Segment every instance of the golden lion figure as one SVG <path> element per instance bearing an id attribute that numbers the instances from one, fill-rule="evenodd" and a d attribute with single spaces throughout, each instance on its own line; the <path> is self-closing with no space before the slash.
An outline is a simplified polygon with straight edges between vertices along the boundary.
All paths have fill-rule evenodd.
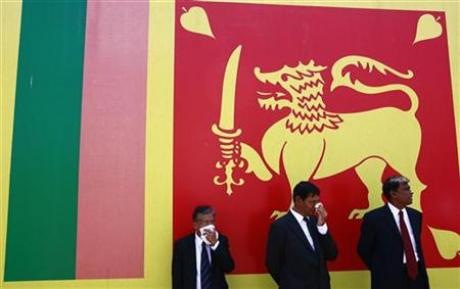
<path id="1" fill-rule="evenodd" d="M 410 179 L 414 193 L 414 207 L 420 210 L 420 193 L 426 186 L 417 178 L 416 167 L 421 141 L 421 130 L 415 114 L 418 106 L 417 94 L 409 87 L 402 84 L 392 84 L 381 86 L 368 86 L 357 80 L 352 82 L 349 73 L 344 74 L 344 69 L 351 65 L 370 70 L 374 69 L 383 74 L 390 73 L 405 80 L 413 77 L 412 72 L 402 73 L 375 60 L 361 56 L 348 56 L 340 59 L 333 65 L 331 91 L 340 87 L 347 87 L 366 94 L 375 94 L 393 91 L 401 91 L 409 97 L 412 105 L 407 111 L 392 107 L 387 107 L 354 113 L 335 113 L 327 110 L 322 98 L 324 81 L 320 73 L 327 68 L 316 64 L 312 60 L 307 65 L 300 63 L 295 67 L 286 66 L 274 72 L 263 72 L 257 66 L 253 72 L 259 81 L 284 89 L 270 93 L 260 93 L 259 104 L 263 109 L 287 109 L 288 115 L 269 127 L 262 138 L 262 153 L 260 154 L 249 145 L 241 142 L 241 149 L 236 157 L 247 161 L 246 173 L 253 173 L 264 182 L 270 180 L 273 173 L 280 174 L 281 161 L 291 188 L 301 180 L 318 179 L 333 176 L 350 168 L 354 169 L 368 190 L 369 207 L 353 209 L 348 218 L 361 218 L 368 210 L 381 206 L 381 176 L 387 164 Z M 274 211 L 274 217 L 281 215 L 284 211 Z"/>
<path id="2" fill-rule="evenodd" d="M 410 101 L 410 107 L 406 110 L 393 107 L 386 107 L 355 113 L 336 113 L 327 110 L 322 98 L 324 82 L 321 73 L 327 68 L 310 61 L 307 65 L 300 63 L 295 67 L 285 66 L 275 72 L 262 72 L 258 66 L 253 71 L 259 81 L 273 86 L 272 92 L 257 92 L 261 97 L 257 100 L 263 109 L 286 110 L 287 115 L 269 127 L 263 136 L 261 144 L 262 152 L 258 152 L 248 144 L 239 141 L 241 129 L 224 130 L 218 125 L 213 125 L 213 132 L 219 139 L 223 160 L 217 163 L 217 168 L 224 169 L 225 173 L 223 180 L 218 176 L 214 180 L 215 185 L 226 185 L 228 194 L 232 194 L 232 186 L 245 184 L 243 179 L 233 180 L 233 170 L 246 167 L 245 173 L 253 173 L 259 180 L 268 181 L 275 174 L 281 174 L 281 166 L 285 170 L 291 189 L 301 180 L 319 179 L 335 175 L 348 169 L 353 168 L 368 190 L 368 207 L 352 209 L 348 219 L 361 218 L 368 211 L 381 205 L 381 176 L 387 165 L 410 179 L 413 192 L 413 207 L 421 211 L 420 194 L 426 187 L 417 176 L 416 168 L 421 142 L 421 128 L 415 115 L 418 107 L 418 97 L 414 90 L 407 85 L 394 83 L 378 86 L 367 85 L 358 80 L 352 81 L 348 68 L 353 66 L 371 71 L 375 70 L 384 75 L 390 74 L 401 79 L 412 79 L 413 73 L 409 69 L 405 74 L 369 57 L 351 55 L 343 57 L 334 63 L 331 70 L 332 78 L 331 91 L 343 86 L 364 94 L 377 94 L 395 91 L 403 92 Z M 440 253 L 444 259 L 452 259 L 460 255 L 460 236 L 455 232 L 430 228 Z M 235 79 L 230 77 L 236 74 L 236 57 L 232 57 L 230 73 L 226 73 L 225 79 L 232 79 L 231 86 L 235 86 Z M 232 91 L 223 95 L 223 100 L 232 102 L 234 98 Z M 279 217 L 288 210 L 274 210 L 272 217 Z M 232 111 L 228 109 L 222 116 L 233 118 Z"/>

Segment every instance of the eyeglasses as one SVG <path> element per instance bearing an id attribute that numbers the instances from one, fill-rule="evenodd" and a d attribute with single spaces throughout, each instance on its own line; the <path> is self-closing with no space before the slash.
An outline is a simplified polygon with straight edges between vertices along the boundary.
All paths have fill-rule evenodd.
<path id="1" fill-rule="evenodd" d="M 411 189 L 410 190 L 410 186 L 409 188 L 402 188 L 397 190 L 396 193 L 403 193 L 407 194 L 407 193 L 411 194 L 413 193 Z"/>

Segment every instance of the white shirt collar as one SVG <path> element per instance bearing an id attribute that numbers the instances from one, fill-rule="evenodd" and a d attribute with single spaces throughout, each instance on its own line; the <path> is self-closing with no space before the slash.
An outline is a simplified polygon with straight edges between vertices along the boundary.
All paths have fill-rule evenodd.
<path id="1" fill-rule="evenodd" d="M 291 208 L 290 210 L 293 215 L 298 222 L 300 223 L 304 220 L 304 216 L 297 212 L 295 210 Z"/>
<path id="2" fill-rule="evenodd" d="M 202 244 L 201 244 L 203 241 L 200 236 L 197 235 L 197 233 L 195 233 L 195 243 L 199 245 L 200 246 L 202 246 Z"/>
<path id="3" fill-rule="evenodd" d="M 394 216 L 399 216 L 399 213 L 400 209 L 399 209 L 395 206 L 389 202 L 387 203 L 389 208 L 390 208 L 390 210 Z M 403 214 L 406 215 L 406 209 L 404 208 L 400 210 L 403 211 Z"/>

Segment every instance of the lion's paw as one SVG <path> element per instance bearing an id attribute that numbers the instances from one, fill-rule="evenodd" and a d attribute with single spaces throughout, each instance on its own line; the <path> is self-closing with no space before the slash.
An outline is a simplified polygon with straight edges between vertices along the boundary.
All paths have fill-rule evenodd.
<path id="1" fill-rule="evenodd" d="M 460 237 L 458 233 L 452 231 L 437 229 L 429 227 L 434 237 L 435 242 L 439 252 L 443 259 L 450 260 L 454 259 L 456 257 L 460 256 Z"/>
<path id="2" fill-rule="evenodd" d="M 288 211 L 284 211 L 274 210 L 271 215 L 270 217 L 271 219 L 275 219 L 275 220 L 285 215 Z"/>
<path id="3" fill-rule="evenodd" d="M 353 209 L 350 213 L 348 217 L 348 219 L 361 219 L 365 216 L 363 215 L 369 211 L 369 209 Z"/>

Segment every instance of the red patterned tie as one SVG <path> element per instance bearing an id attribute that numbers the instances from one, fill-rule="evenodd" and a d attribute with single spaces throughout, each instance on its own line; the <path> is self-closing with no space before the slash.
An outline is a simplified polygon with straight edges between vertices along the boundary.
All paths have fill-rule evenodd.
<path id="1" fill-rule="evenodd" d="M 415 255 L 411 240 L 410 239 L 409 233 L 405 223 L 404 220 L 403 212 L 399 210 L 399 218 L 400 228 L 403 244 L 404 251 L 406 258 L 406 262 L 408 274 L 411 279 L 415 280 L 417 273 L 418 269 L 417 268 L 417 264 Z"/>

